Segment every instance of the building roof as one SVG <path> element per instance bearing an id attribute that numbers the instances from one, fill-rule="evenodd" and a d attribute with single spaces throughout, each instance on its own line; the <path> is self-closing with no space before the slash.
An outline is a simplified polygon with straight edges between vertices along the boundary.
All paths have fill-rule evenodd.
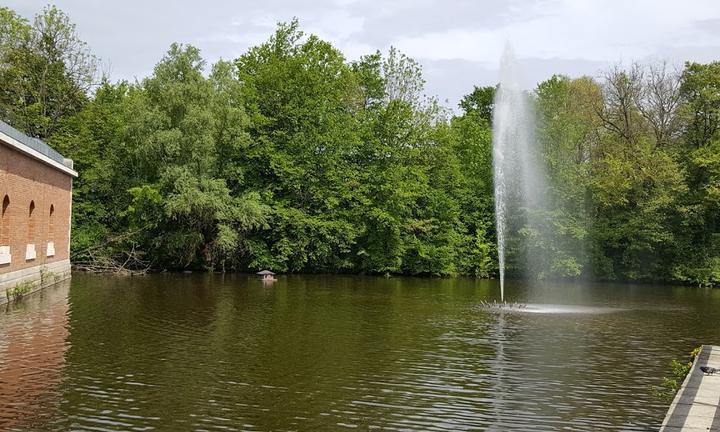
<path id="1" fill-rule="evenodd" d="M 48 145 L 39 139 L 30 137 L 21 132 L 4 122 L 0 120 L 0 141 L 4 142 L 24 153 L 77 178 L 77 172 L 73 171 L 72 161 L 63 157 L 63 156 Z"/>
<path id="2" fill-rule="evenodd" d="M 276 274 L 271 271 L 267 270 L 263 270 L 256 273 L 259 275 L 274 275 Z"/>

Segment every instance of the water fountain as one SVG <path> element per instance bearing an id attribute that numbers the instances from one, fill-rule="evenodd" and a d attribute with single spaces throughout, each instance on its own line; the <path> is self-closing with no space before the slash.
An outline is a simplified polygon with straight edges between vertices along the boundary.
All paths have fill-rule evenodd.
<path id="1" fill-rule="evenodd" d="M 511 47 L 507 44 L 502 57 L 500 67 L 500 84 L 495 96 L 495 104 L 493 118 L 493 159 L 497 239 L 501 296 L 501 303 L 505 301 L 504 295 L 505 281 L 506 245 L 508 234 L 508 212 L 511 205 L 526 211 L 537 209 L 544 203 L 544 189 L 545 181 L 541 158 L 534 150 L 534 114 L 527 94 L 521 88 L 518 66 Z M 532 226 L 532 221 L 528 218 L 528 224 Z"/>
<path id="2" fill-rule="evenodd" d="M 581 313 L 607 313 L 621 310 L 608 307 L 588 307 L 581 305 L 562 305 L 554 304 L 505 302 L 505 277 L 507 246 L 510 237 L 516 243 L 529 241 L 528 237 L 519 235 L 517 230 L 523 228 L 541 244 L 557 244 L 552 238 L 553 234 L 543 223 L 544 215 L 551 205 L 547 191 L 547 178 L 544 158 L 538 142 L 535 138 L 535 115 L 529 94 L 522 89 L 518 65 L 511 48 L 508 44 L 501 58 L 500 71 L 500 83 L 495 96 L 493 116 L 493 159 L 495 204 L 500 286 L 500 302 L 481 302 L 479 306 L 483 309 L 501 313 L 507 311 L 530 313 L 574 314 Z M 532 272 L 543 266 L 542 250 L 531 250 L 533 245 L 525 244 L 524 252 L 522 267 Z M 528 273 L 528 280 L 533 280 L 536 275 Z M 537 284 L 533 287 L 539 289 L 541 285 Z"/>

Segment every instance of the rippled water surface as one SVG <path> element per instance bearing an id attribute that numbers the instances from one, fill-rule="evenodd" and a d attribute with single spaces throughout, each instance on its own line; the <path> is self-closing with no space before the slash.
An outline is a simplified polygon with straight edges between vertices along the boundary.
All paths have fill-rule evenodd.
<path id="1" fill-rule="evenodd" d="M 668 363 L 702 343 L 720 343 L 720 290 L 653 286 L 555 284 L 530 289 L 511 280 L 506 288 L 510 301 L 554 305 L 537 314 L 486 310 L 480 302 L 498 299 L 498 286 L 492 281 L 336 276 L 283 276 L 271 287 L 245 275 L 157 275 L 139 278 L 100 277 L 76 274 L 71 282 L 49 288 L 13 306 L 0 305 L 0 430 L 64 431 L 69 430 L 170 430 L 371 430 L 657 430 L 668 406 L 651 392 L 669 372 Z"/>

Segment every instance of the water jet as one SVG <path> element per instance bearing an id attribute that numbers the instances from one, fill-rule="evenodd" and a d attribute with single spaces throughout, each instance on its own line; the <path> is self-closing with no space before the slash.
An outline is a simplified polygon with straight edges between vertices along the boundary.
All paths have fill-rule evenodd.
<path id="1" fill-rule="evenodd" d="M 506 246 L 509 233 L 508 213 L 511 208 L 521 210 L 528 216 L 527 224 L 532 228 L 533 222 L 531 215 L 545 203 L 544 191 L 545 179 L 542 158 L 535 150 L 534 130 L 535 126 L 534 112 L 527 94 L 521 87 L 519 69 L 510 45 L 506 45 L 500 64 L 500 82 L 494 99 L 493 126 L 493 172 L 499 274 L 500 280 L 501 302 L 504 302 L 504 285 L 506 261 Z"/>

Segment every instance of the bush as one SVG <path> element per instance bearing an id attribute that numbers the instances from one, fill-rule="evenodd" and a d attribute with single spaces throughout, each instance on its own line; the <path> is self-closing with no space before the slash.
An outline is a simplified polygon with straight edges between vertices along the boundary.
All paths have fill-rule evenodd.
<path id="1" fill-rule="evenodd" d="M 21 300 L 25 295 L 31 291 L 34 285 L 31 281 L 25 281 L 20 283 L 19 283 L 13 288 L 7 290 L 6 294 L 8 301 L 16 302 Z"/>
<path id="2" fill-rule="evenodd" d="M 687 362 L 685 362 L 675 359 L 670 362 L 670 365 L 672 373 L 672 377 L 664 377 L 662 385 L 656 390 L 656 394 L 663 400 L 671 401 L 680 388 L 687 375 L 691 370 L 693 362 L 699 353 L 701 348 L 702 347 L 697 347 L 690 353 L 690 357 Z"/>

